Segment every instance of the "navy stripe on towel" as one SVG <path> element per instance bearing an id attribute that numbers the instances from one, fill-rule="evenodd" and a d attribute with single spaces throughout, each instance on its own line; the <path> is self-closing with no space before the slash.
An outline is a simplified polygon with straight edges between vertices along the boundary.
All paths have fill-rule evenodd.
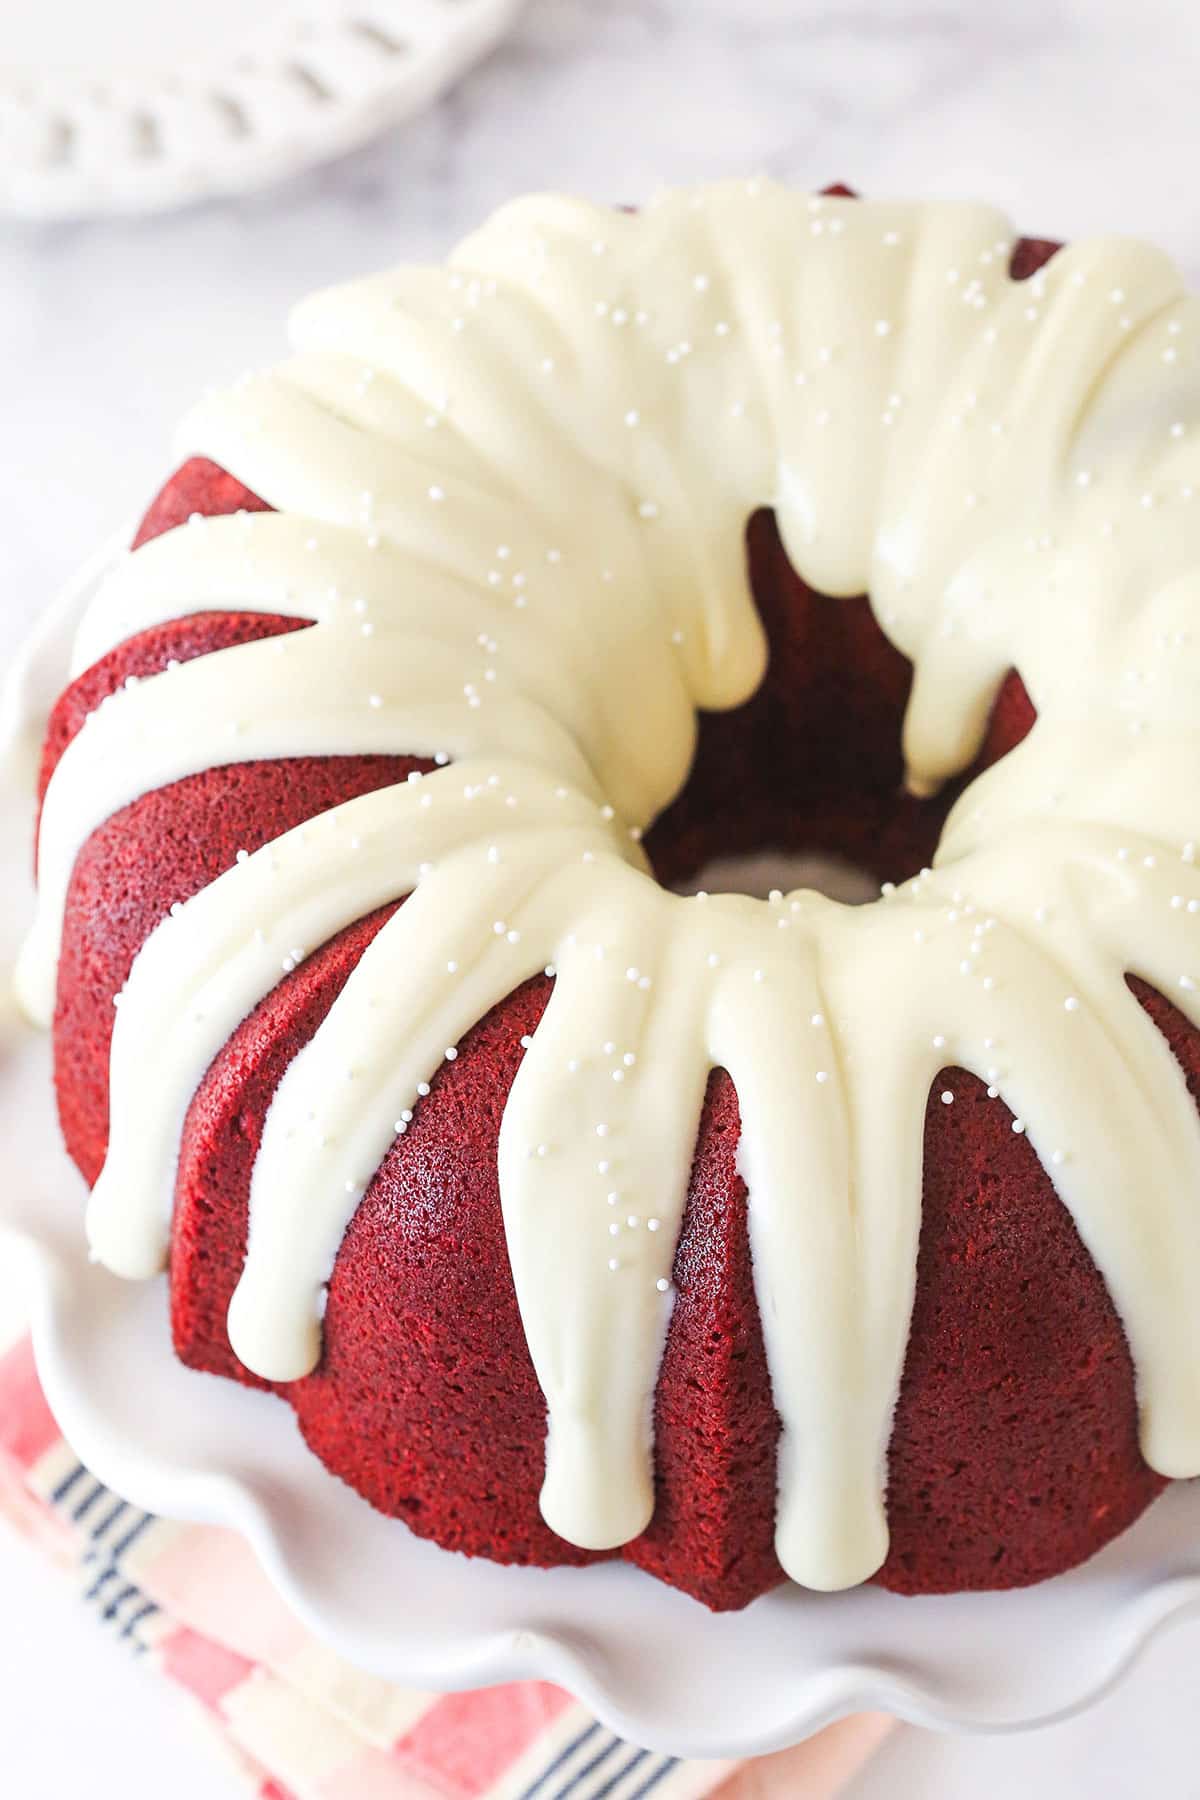
<path id="1" fill-rule="evenodd" d="M 590 1800 L 604 1800 L 605 1796 L 611 1795 L 617 1787 L 645 1761 L 649 1754 L 645 1749 L 636 1750 L 623 1767 L 602 1786 L 593 1790 Z"/>
<path id="2" fill-rule="evenodd" d="M 617 1751 L 624 1747 L 623 1740 L 607 1733 L 608 1741 L 583 1767 L 568 1777 L 564 1784 L 555 1793 L 554 1800 L 566 1800 L 566 1796 L 575 1796 L 577 1800 L 583 1800 L 594 1791 L 588 1784 L 588 1777 L 598 1769 Z"/>
<path id="3" fill-rule="evenodd" d="M 78 1481 L 86 1474 L 83 1464 L 78 1464 L 50 1495 L 51 1504 L 60 1505 Z"/>
<path id="4" fill-rule="evenodd" d="M 532 1800 L 552 1777 L 557 1772 L 600 1730 L 599 1724 L 593 1722 L 580 1733 L 542 1772 L 532 1784 L 525 1789 L 518 1800 Z"/>
<path id="5" fill-rule="evenodd" d="M 664 1757 L 658 1768 L 652 1772 L 646 1780 L 641 1783 L 628 1798 L 628 1800 L 643 1800 L 644 1796 L 650 1793 L 678 1764 L 678 1759 L 674 1757 Z"/>

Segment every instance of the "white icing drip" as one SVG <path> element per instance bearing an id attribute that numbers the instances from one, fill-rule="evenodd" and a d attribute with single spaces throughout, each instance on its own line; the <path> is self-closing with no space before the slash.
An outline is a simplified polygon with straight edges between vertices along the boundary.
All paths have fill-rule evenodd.
<path id="1" fill-rule="evenodd" d="M 246 1364 L 279 1380 L 304 1374 L 319 1357 L 321 1291 L 363 1186 L 456 1038 L 530 973 L 553 964 L 556 986 L 512 1089 L 500 1137 L 500 1182 L 514 1281 L 549 1419 L 543 1513 L 560 1535 L 590 1548 L 620 1545 L 645 1527 L 653 1508 L 652 1396 L 671 1305 L 674 1254 L 708 1070 L 725 1066 L 738 1091 L 752 1253 L 781 1439 L 778 1551 L 790 1575 L 817 1588 L 863 1580 L 887 1554 L 883 1469 L 915 1283 L 926 1094 L 941 1068 L 965 1066 L 1013 1107 L 1113 1292 L 1136 1360 L 1143 1452 L 1165 1474 L 1200 1473 L 1200 1126 L 1177 1064 L 1123 981 L 1139 973 L 1200 1026 L 1200 886 L 1188 841 L 1196 831 L 1200 308 L 1159 253 L 1118 239 L 1070 248 L 1026 284 L 1009 280 L 1010 227 L 988 208 L 833 201 L 733 183 L 665 198 L 636 217 L 551 198 L 506 207 L 441 270 L 401 271 L 316 297 L 297 312 L 293 361 L 199 407 L 181 447 L 219 460 L 280 513 L 196 523 L 126 558 L 83 622 L 77 668 L 145 626 L 212 606 L 314 619 L 309 631 L 212 655 L 114 697 L 61 759 L 43 813 L 41 910 L 21 974 L 24 995 L 45 1016 L 69 872 L 90 830 L 139 793 L 186 773 L 248 757 L 375 749 L 462 759 L 422 781 L 351 802 L 248 858 L 162 924 L 136 959 L 113 1036 L 111 1149 L 88 1215 L 96 1252 L 121 1273 L 146 1274 L 162 1262 L 181 1119 L 208 1062 L 294 954 L 412 887 L 278 1087 L 254 1170 L 249 1254 L 229 1322 Z M 972 761 L 1003 675 L 1018 666 L 1040 715 L 1029 738 L 960 797 L 931 873 L 862 910 L 799 893 L 773 904 L 665 895 L 647 876 L 635 836 L 683 785 L 699 706 L 734 706 L 759 682 L 765 647 L 744 579 L 743 523 L 771 503 L 793 563 L 828 594 L 869 593 L 883 629 L 916 665 L 904 736 L 910 787 L 928 793 Z"/>

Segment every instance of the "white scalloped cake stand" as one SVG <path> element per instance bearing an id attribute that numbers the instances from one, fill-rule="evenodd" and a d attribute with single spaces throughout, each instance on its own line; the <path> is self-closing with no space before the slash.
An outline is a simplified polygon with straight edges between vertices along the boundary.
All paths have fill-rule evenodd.
<path id="1" fill-rule="evenodd" d="M 423 110 L 498 40 L 514 19 L 522 0 L 259 0 L 205 0 L 203 5 L 162 4 L 162 0 L 42 0 L 6 9 L 0 68 L 0 210 L 45 217 L 159 209 L 207 196 L 248 191 L 354 148 L 384 128 Z"/>
<path id="2" fill-rule="evenodd" d="M 463 1687 L 536 1676 L 558 1682 L 582 1698 L 612 1730 L 647 1748 L 698 1756 L 748 1755 L 786 1746 L 849 1711 L 881 1708 L 924 1726 L 970 1730 L 1017 1729 L 1067 1714 L 1103 1694 L 1160 1627 L 1200 1605 L 1200 1483 L 1173 1487 L 1133 1530 L 1083 1568 L 1040 1587 L 1007 1594 L 907 1600 L 870 1588 L 828 1597 L 784 1588 L 738 1614 L 718 1617 L 627 1566 L 545 1572 L 504 1569 L 443 1552 L 375 1513 L 306 1452 L 288 1408 L 271 1398 L 183 1369 L 170 1352 L 164 1282 L 129 1287 L 88 1263 L 82 1242 L 82 1186 L 63 1156 L 51 1110 L 48 1047 L 0 1002 L 0 1247 L 28 1266 L 38 1367 L 57 1416 L 77 1451 L 103 1480 L 140 1505 L 179 1518 L 223 1524 L 248 1537 L 272 1582 L 311 1630 L 351 1661 L 383 1676 L 433 1689 Z M 0 962 L 9 963 L 29 902 L 25 852 L 30 810 L 25 783 L 44 712 L 61 682 L 69 633 L 94 578 L 95 568 L 60 601 L 12 674 L 0 708 L 0 732 L 12 747 L 0 796 L 0 827 L 9 850 L 0 879 Z"/>

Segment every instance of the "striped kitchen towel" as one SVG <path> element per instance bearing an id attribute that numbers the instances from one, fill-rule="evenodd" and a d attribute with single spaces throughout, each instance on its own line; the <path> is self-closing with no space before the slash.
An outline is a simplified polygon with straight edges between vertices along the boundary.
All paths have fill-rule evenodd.
<path id="1" fill-rule="evenodd" d="M 87 1606 L 125 1648 L 150 1661 L 197 1702 L 249 1791 L 266 1800 L 569 1800 L 688 1800 L 707 1794 L 726 1800 L 829 1800 L 872 1753 L 891 1722 L 879 1714 L 845 1720 L 794 1750 L 741 1765 L 677 1760 L 624 1742 L 558 1687 L 536 1681 L 446 1696 L 398 1687 L 353 1669 L 309 1636 L 274 1594 L 245 1543 L 230 1531 L 157 1519 L 122 1500 L 93 1477 L 62 1437 L 43 1397 L 26 1335 L 0 1350 L 0 1512 L 61 1565 L 73 1571 Z"/>

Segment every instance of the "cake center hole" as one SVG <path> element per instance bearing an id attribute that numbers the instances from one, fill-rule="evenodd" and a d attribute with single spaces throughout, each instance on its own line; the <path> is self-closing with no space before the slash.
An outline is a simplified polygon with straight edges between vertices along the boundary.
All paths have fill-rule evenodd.
<path id="1" fill-rule="evenodd" d="M 713 894 L 732 892 L 766 900 L 773 889 L 786 893 L 799 889 L 813 889 L 842 904 L 859 905 L 879 898 L 879 882 L 870 871 L 838 855 L 771 850 L 742 855 L 715 857 L 701 865 L 692 879 L 674 884 L 674 891 L 688 896 L 701 891 Z"/>
<path id="2" fill-rule="evenodd" d="M 743 705 L 725 713 L 700 713 L 696 752 L 686 785 L 647 834 L 646 848 L 658 880 L 676 892 L 736 891 L 756 896 L 808 886 L 849 904 L 875 898 L 883 882 L 901 883 L 931 863 L 948 813 L 961 791 L 979 772 L 1019 745 L 1037 716 L 1019 676 L 1012 670 L 1001 686 L 977 761 L 937 796 L 922 800 L 904 790 L 901 737 L 912 677 L 912 664 L 884 635 L 865 596 L 836 599 L 808 587 L 788 562 L 772 512 L 762 509 L 748 520 L 745 537 L 750 586 L 768 643 L 768 667 L 759 688 Z"/>
<path id="3" fill-rule="evenodd" d="M 809 587 L 790 566 L 771 512 L 753 514 L 746 528 L 746 568 L 768 644 L 768 668 L 754 696 L 730 712 L 701 714 L 696 752 L 687 783 L 647 835 L 647 850 L 660 881 L 676 891 L 737 891 L 765 897 L 771 888 L 816 887 L 832 897 L 855 902 L 877 897 L 881 881 L 902 881 L 931 860 L 953 793 L 922 802 L 904 791 L 901 733 L 911 682 L 911 664 L 882 633 L 866 598 L 832 598 Z"/>

